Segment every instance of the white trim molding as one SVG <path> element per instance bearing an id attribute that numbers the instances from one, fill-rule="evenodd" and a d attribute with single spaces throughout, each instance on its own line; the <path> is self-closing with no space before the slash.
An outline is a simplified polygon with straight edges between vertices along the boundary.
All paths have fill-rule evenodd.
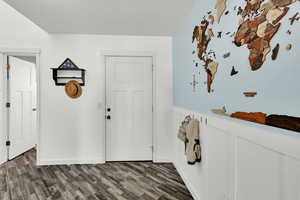
<path id="1" fill-rule="evenodd" d="M 173 160 L 169 157 L 166 157 L 156 156 L 156 161 L 153 162 L 160 163 L 172 163 Z"/>
<path id="2" fill-rule="evenodd" d="M 100 52 L 100 53 L 102 57 L 112 56 L 131 57 L 129 56 L 138 57 L 155 57 L 155 53 L 148 51 L 121 51 L 107 50 L 103 50 L 101 51 Z"/>
<path id="3" fill-rule="evenodd" d="M 103 158 L 76 158 L 72 159 L 68 158 L 69 159 L 44 159 L 40 160 L 39 165 L 39 166 L 52 165 L 66 165 L 83 164 L 101 164 L 105 163 L 105 159 Z"/>
<path id="4" fill-rule="evenodd" d="M 201 199 L 198 193 L 196 192 L 198 191 L 194 186 L 189 180 L 189 176 L 188 178 L 184 172 L 184 170 L 179 167 L 181 165 L 178 163 L 174 163 L 176 162 L 173 163 L 177 171 L 181 177 L 185 184 L 187 188 L 191 194 L 193 198 L 193 199 L 198 200 L 200 200 Z"/>
<path id="5" fill-rule="evenodd" d="M 17 56 L 21 55 L 23 56 L 40 54 L 41 53 L 41 49 L 39 48 L 14 48 L 2 46 L 0 46 L 0 53 L 7 54 L 19 55 Z"/>

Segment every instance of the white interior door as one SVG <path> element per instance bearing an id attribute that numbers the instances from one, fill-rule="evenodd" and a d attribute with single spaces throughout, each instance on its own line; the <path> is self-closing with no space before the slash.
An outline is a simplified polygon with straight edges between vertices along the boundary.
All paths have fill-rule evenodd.
<path id="1" fill-rule="evenodd" d="M 152 106 L 152 57 L 106 57 L 106 115 L 108 119 L 106 121 L 106 161 L 127 161 L 152 160 Z"/>
<path id="2" fill-rule="evenodd" d="M 5 81 L 6 67 L 5 63 L 6 57 L 4 57 L 4 55 L 0 53 L 0 61 L 1 65 L 0 70 L 0 165 L 3 163 L 7 161 L 7 156 L 6 149 L 7 149 L 5 144 L 6 138 L 5 121 L 6 111 L 4 106 L 5 104 Z"/>
<path id="3" fill-rule="evenodd" d="M 11 143 L 9 150 L 9 160 L 29 150 L 35 146 L 36 142 L 36 114 L 35 109 L 36 105 L 36 83 L 35 68 L 35 64 L 26 61 L 9 55 L 9 62 L 10 66 L 9 75 L 9 97 L 11 105 L 9 111 L 9 139 Z"/>

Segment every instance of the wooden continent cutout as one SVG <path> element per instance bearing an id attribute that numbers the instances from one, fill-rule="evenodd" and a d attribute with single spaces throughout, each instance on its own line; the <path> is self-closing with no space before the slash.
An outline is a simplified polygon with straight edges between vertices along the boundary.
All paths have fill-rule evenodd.
<path id="1" fill-rule="evenodd" d="M 219 24 L 220 22 L 220 20 L 226 8 L 226 1 L 228 0 L 217 0 L 215 7 L 216 11 L 216 20 Z"/>
<path id="2" fill-rule="evenodd" d="M 277 44 L 272 51 L 272 60 L 276 60 L 277 57 L 279 52 L 280 46 L 278 43 Z"/>
<path id="3" fill-rule="evenodd" d="M 248 0 L 246 5 L 244 9 L 240 13 L 242 17 L 239 27 L 235 35 L 234 44 L 239 47 L 245 45 L 246 45 L 249 50 L 249 55 L 248 59 L 252 70 L 254 71 L 260 69 L 264 63 L 267 55 L 271 52 L 270 42 L 274 36 L 278 31 L 281 25 L 280 20 L 287 14 L 289 10 L 288 6 L 295 2 L 297 0 L 268 0 L 264 1 L 256 0 Z M 275 50 L 273 58 L 277 57 L 276 56 L 276 48 Z"/>

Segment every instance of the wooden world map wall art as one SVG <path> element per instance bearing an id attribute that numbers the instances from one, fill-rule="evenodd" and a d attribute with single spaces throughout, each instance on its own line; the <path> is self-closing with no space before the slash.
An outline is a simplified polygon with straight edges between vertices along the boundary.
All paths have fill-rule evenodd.
<path id="1" fill-rule="evenodd" d="M 281 44 L 277 43 L 275 47 L 271 47 L 271 41 L 277 33 L 281 26 L 282 20 L 289 12 L 291 5 L 300 0 L 244 0 L 244 7 L 236 5 L 232 10 L 227 10 L 227 0 L 216 0 L 214 16 L 212 11 L 208 11 L 201 21 L 200 24 L 195 26 L 193 31 L 192 42 L 195 47 L 193 54 L 195 54 L 202 64 L 207 76 L 205 83 L 207 86 L 207 92 L 210 93 L 215 90 L 212 89 L 215 77 L 218 71 L 219 63 L 216 57 L 216 52 L 213 50 L 209 50 L 209 44 L 214 39 L 225 39 L 232 38 L 233 44 L 237 47 L 246 46 L 249 51 L 248 61 L 251 71 L 259 70 L 264 64 L 267 59 L 267 55 L 271 53 L 272 60 L 276 60 L 279 54 Z M 237 30 L 227 31 L 213 30 L 213 23 L 220 23 L 222 17 L 226 17 L 230 13 L 235 13 L 240 19 Z M 289 19 L 290 26 L 294 25 L 300 18 L 298 11 L 297 13 L 293 13 Z M 283 44 L 288 52 L 292 49 L 292 44 Z M 233 76 L 239 74 L 233 66 L 230 75 Z M 233 52 L 227 52 L 223 54 L 223 59 L 228 58 Z M 287 36 L 294 33 L 290 30 L 286 30 Z M 196 85 L 192 84 L 194 92 Z M 197 65 L 198 68 L 198 61 L 194 61 Z"/>

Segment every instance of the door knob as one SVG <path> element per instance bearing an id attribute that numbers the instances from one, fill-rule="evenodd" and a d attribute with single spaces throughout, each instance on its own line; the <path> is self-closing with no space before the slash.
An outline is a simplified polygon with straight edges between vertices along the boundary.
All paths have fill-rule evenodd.
<path id="1" fill-rule="evenodd" d="M 109 116 L 108 114 L 106 118 L 110 120 L 111 118 L 110 114 Z"/>

